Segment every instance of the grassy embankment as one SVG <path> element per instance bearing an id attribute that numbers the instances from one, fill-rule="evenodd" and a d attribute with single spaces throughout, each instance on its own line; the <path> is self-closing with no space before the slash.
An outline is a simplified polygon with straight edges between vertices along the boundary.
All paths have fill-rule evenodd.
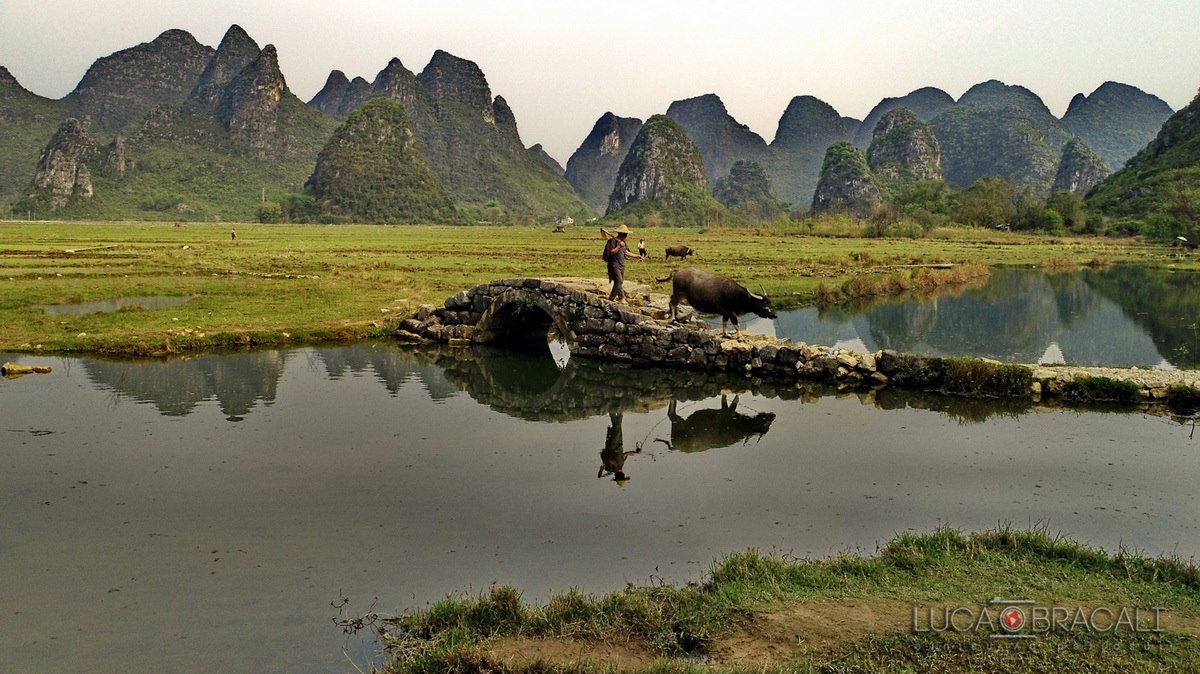
<path id="1" fill-rule="evenodd" d="M 661 585 L 634 587 L 599 598 L 574 591 L 552 597 L 544 606 L 526 605 L 512 587 L 495 587 L 478 597 L 449 597 L 423 610 L 396 617 L 360 616 L 344 621 L 348 629 L 381 626 L 389 673 L 404 674 L 431 672 L 915 672 L 1023 671 L 1028 672 L 1184 672 L 1200 667 L 1200 578 L 1196 565 L 1169 558 L 1150 559 L 1123 551 L 1113 555 L 1047 535 L 1046 531 L 1001 529 L 969 535 L 946 529 L 923 535 L 901 534 L 872 557 L 847 555 L 820 561 L 787 559 L 754 551 L 732 554 L 714 565 L 706 581 L 681 587 Z M 1004 630 L 984 624 L 970 631 L 987 605 L 992 622 L 1014 600 L 1027 600 L 1025 639 L 994 638 Z M 960 632 L 944 630 L 946 611 L 955 611 Z M 1154 623 L 1152 607 L 1163 609 Z M 1053 618 L 1059 628 L 1045 631 Z M 988 605 L 994 597 L 1006 602 Z"/>
<path id="2" fill-rule="evenodd" d="M 577 226 L 557 235 L 542 227 L 360 226 L 94 222 L 0 223 L 0 349 L 145 354 L 370 337 L 385 331 L 391 319 L 410 314 L 420 303 L 437 303 L 459 290 L 496 278 L 566 276 L 603 277 L 598 231 L 592 226 Z M 629 265 L 628 279 L 647 284 L 681 263 L 663 261 L 660 250 L 667 245 L 686 242 L 699 252 L 682 264 L 702 266 L 764 289 L 783 305 L 915 290 L 978 277 L 995 264 L 1038 265 L 1048 261 L 1131 262 L 1155 265 L 1190 263 L 1166 247 L 1103 239 L 1057 239 L 966 229 L 935 231 L 926 239 L 863 238 L 854 228 L 811 231 L 798 227 L 724 230 L 650 229 L 636 231 L 631 240 L 646 236 L 653 259 Z M 129 296 L 190 296 L 191 300 L 174 308 L 150 311 L 134 308 L 75 317 L 46 315 L 39 307 Z M 959 263 L 953 271 L 899 267 L 895 265 Z"/>

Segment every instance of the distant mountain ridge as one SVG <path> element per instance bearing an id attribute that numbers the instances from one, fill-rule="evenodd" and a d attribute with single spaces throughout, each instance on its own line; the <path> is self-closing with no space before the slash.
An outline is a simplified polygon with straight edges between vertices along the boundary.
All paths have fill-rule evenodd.
<path id="1" fill-rule="evenodd" d="M 1097 185 L 1087 196 L 1088 205 L 1111 215 L 1157 219 L 1168 231 L 1157 232 L 1163 239 L 1185 234 L 1195 238 L 1200 232 L 1200 105 L 1200 93 L 1189 105 L 1174 113 L 1163 125 L 1154 139 L 1119 170 Z"/>
<path id="2" fill-rule="evenodd" d="M 642 119 L 619 117 L 607 111 L 595 123 L 591 131 L 566 163 L 565 177 L 577 192 L 594 211 L 603 212 L 607 209 L 620 166 L 643 125 Z"/>
<path id="3" fill-rule="evenodd" d="M 863 149 L 868 148 L 880 122 L 892 111 L 906 109 L 932 129 L 933 138 L 923 143 L 937 142 L 940 177 L 955 188 L 964 189 L 982 177 L 1001 177 L 1019 189 L 1029 188 L 1036 195 L 1046 196 L 1061 182 L 1078 191 L 1080 186 L 1092 184 L 1106 173 L 1082 162 L 1094 150 L 1069 142 L 1077 136 L 1063 121 L 1055 118 L 1041 98 L 1025 87 L 989 80 L 971 87 L 956 101 L 944 91 L 929 86 L 900 97 L 883 99 L 861 122 L 841 116 L 832 106 L 811 96 L 795 96 L 780 119 L 775 139 L 769 144 L 731 116 L 716 93 L 672 102 L 666 115 L 678 121 L 700 150 L 710 186 L 727 176 L 734 162 L 743 161 L 762 165 L 781 200 L 803 208 L 812 203 L 827 150 L 834 143 L 850 140 Z M 1077 103 L 1071 119 L 1076 128 L 1103 145 L 1106 137 L 1140 138 L 1153 133 L 1167 117 L 1160 100 L 1130 86 L 1111 84 L 1096 90 L 1093 103 Z M 1110 118 L 1085 112 L 1088 108 L 1128 104 L 1135 112 Z M 1109 161 L 1118 160 L 1130 145 L 1110 144 Z M 585 189 L 568 164 L 567 176 L 578 191 Z M 571 161 L 596 142 L 590 134 Z"/>
<path id="4" fill-rule="evenodd" d="M 1088 96 L 1080 93 L 1073 98 L 1062 120 L 1063 125 L 1103 159 L 1113 171 L 1120 169 L 1124 163 L 1151 142 L 1164 122 L 1171 116 L 1172 110 L 1166 102 L 1135 87 L 1110 81 L 1104 83 Z"/>
<path id="5" fill-rule="evenodd" d="M 502 95 L 493 97 L 483 71 L 473 62 L 437 49 L 421 74 L 415 75 L 394 57 L 367 87 L 364 79 L 347 80 L 341 71 L 332 71 L 324 88 L 309 101 L 310 106 L 336 118 L 343 118 L 372 98 L 388 98 L 404 107 L 412 128 L 434 172 L 457 201 L 482 205 L 495 201 L 508 208 L 544 216 L 586 213 L 587 207 L 563 176 L 563 171 L 526 149 L 521 141 L 514 114 Z"/>
<path id="6" fill-rule="evenodd" d="M 58 134 L 42 154 L 72 157 L 74 161 L 43 162 L 16 207 L 28 210 L 64 209 L 74 215 L 93 217 L 187 217 L 252 219 L 267 189 L 275 195 L 302 185 L 312 170 L 312 160 L 336 125 L 308 107 L 291 93 L 278 66 L 277 52 L 271 44 L 261 49 L 239 26 L 233 25 L 202 65 L 190 61 L 189 77 L 149 89 L 163 94 L 167 100 L 138 99 L 138 109 L 149 106 L 142 119 L 128 123 L 113 137 L 108 135 L 119 116 L 100 117 L 109 121 L 97 124 L 97 115 L 73 105 L 80 114 L 79 133 Z M 145 56 L 164 52 L 163 45 L 192 45 L 183 31 L 169 31 L 158 39 L 163 43 L 120 52 L 121 57 L 90 70 L 88 96 L 66 97 L 68 101 L 100 100 L 99 113 L 110 110 L 111 92 L 118 91 L 125 81 L 137 79 L 137 65 L 113 72 L 112 62 L 143 64 L 152 75 L 161 71 L 161 63 Z M 62 193 L 72 174 L 89 177 L 92 188 Z M 107 137 L 114 139 L 102 152 Z M 71 117 L 62 129 L 70 129 Z"/>
<path id="7" fill-rule="evenodd" d="M 514 112 L 502 96 L 493 94 L 479 65 L 438 49 L 420 74 L 409 70 L 395 58 L 370 81 L 332 69 L 323 88 L 306 105 L 290 92 L 273 45 L 260 46 L 235 23 L 214 50 L 180 29 L 167 30 L 152 40 L 95 60 L 71 93 L 56 101 L 32 94 L 0 65 L 0 203 L 32 212 L 56 209 L 73 216 L 253 219 L 262 203 L 301 192 L 338 125 L 371 99 L 385 98 L 401 105 L 416 147 L 437 180 L 464 213 L 500 212 L 505 219 L 536 219 L 601 212 L 608 208 L 621 166 L 643 126 L 641 120 L 605 113 L 563 168 L 538 145 L 524 146 Z M 700 154 L 707 187 L 715 187 L 739 161 L 745 163 L 740 178 L 759 182 L 759 169 L 779 199 L 801 209 L 811 206 L 828 147 L 849 140 L 865 150 L 884 116 L 903 107 L 932 129 L 943 176 L 950 186 L 962 189 L 982 177 L 997 176 L 1041 196 L 1060 188 L 1080 193 L 1105 175 L 1095 157 L 1114 170 L 1152 144 L 1172 111 L 1161 99 L 1128 85 L 1107 81 L 1089 95 L 1078 94 L 1061 120 L 1030 89 L 989 79 L 970 88 L 956 101 L 940 88 L 924 87 L 897 98 L 883 98 L 860 124 L 813 96 L 793 96 L 770 143 L 730 115 L 719 95 L 709 93 L 672 102 L 664 116 L 677 122 Z M 918 150 L 932 143 L 906 135 L 907 150 Z M 929 168 L 911 156 L 905 166 Z M 886 187 L 888 168 L 875 177 Z"/>
<path id="8" fill-rule="evenodd" d="M 313 172 L 317 156 L 341 120 L 372 98 L 387 98 L 401 104 L 427 162 L 460 205 L 493 206 L 521 218 L 585 213 L 587 209 L 559 171 L 521 144 L 514 114 L 500 95 L 493 98 L 479 66 L 439 50 L 418 77 L 393 58 L 372 84 L 334 72 L 311 106 L 297 99 L 287 87 L 274 46 L 261 47 L 236 23 L 227 31 L 216 50 L 199 44 L 186 31 L 169 30 L 153 41 L 97 60 L 76 90 L 57 103 L 26 92 L 6 69 L 0 77 L 0 132 L 0 147 L 16 158 L 0 167 L 0 195 L 26 210 L 63 210 L 81 216 L 191 217 L 253 219 L 268 194 L 275 200 L 299 191 Z M 108 139 L 121 143 L 126 171 L 116 172 L 95 166 Z M 73 160 L 36 163 L 51 147 L 53 133 L 67 117 L 78 121 L 69 134 L 57 136 L 55 157 Z M 65 190 L 73 177 L 87 177 L 90 188 Z"/>

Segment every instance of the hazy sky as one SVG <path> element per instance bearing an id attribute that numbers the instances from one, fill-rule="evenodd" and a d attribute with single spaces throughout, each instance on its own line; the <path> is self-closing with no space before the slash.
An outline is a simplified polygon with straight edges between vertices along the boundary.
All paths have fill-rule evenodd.
<path id="1" fill-rule="evenodd" d="M 214 48 L 230 24 L 239 23 L 260 45 L 275 44 L 289 88 L 306 102 L 320 89 L 332 68 L 372 80 L 393 56 L 420 73 L 436 48 L 479 63 L 494 94 L 503 95 L 514 110 L 524 144 L 540 143 L 563 164 L 604 112 L 644 119 L 665 110 L 673 100 L 716 92 L 733 116 L 770 141 L 791 97 L 811 94 L 833 105 L 841 114 L 861 119 L 883 97 L 900 96 L 922 86 L 937 86 L 956 98 L 972 85 L 992 78 L 1032 89 L 1060 117 L 1075 92 L 1090 93 L 1107 79 L 1137 86 L 1178 109 L 1191 101 L 1200 86 L 1200 0 L 844 0 L 829 2 L 611 0 L 607 2 L 572 2 L 568 0 L 430 0 L 423 2 L 376 0 L 156 0 L 3 0 L 0 4 L 0 62 L 31 92 L 56 99 L 69 93 L 95 59 L 155 38 L 166 29 L 180 28 Z"/>

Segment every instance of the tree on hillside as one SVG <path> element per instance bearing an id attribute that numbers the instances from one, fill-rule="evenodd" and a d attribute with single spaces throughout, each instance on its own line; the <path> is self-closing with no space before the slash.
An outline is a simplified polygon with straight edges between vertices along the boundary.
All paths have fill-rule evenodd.
<path id="1" fill-rule="evenodd" d="M 1016 212 L 1013 204 L 1014 192 L 1012 186 L 1005 180 L 995 177 L 986 177 L 978 180 L 959 196 L 957 212 L 957 218 L 961 223 L 985 227 L 996 227 L 1009 224 Z"/>

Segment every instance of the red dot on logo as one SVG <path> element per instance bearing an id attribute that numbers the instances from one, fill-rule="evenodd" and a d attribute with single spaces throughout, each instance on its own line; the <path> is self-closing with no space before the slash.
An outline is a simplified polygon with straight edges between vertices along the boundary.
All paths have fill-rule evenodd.
<path id="1" fill-rule="evenodd" d="M 1001 623 L 1003 628 L 1009 632 L 1017 632 L 1024 626 L 1026 618 L 1023 610 L 1017 607 L 1008 607 L 1001 612 Z"/>

